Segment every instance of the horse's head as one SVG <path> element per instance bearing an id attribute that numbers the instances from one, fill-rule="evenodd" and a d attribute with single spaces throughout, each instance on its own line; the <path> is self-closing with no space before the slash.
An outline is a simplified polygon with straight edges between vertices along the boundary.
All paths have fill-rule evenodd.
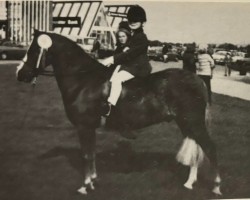
<path id="1" fill-rule="evenodd" d="M 40 74 L 43 72 L 44 68 L 50 64 L 51 64 L 49 60 L 50 60 L 46 54 L 50 49 L 52 45 L 52 40 L 48 33 L 35 30 L 33 39 L 31 44 L 21 64 L 17 66 L 16 76 L 19 81 L 30 82 Z"/>

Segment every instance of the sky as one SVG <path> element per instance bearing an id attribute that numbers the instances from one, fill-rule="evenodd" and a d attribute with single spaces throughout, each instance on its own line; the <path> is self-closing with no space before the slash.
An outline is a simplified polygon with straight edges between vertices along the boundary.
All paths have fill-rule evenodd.
<path id="1" fill-rule="evenodd" d="M 250 44 L 250 1 L 245 1 L 237 2 L 233 1 L 221 2 L 205 2 L 167 1 L 123 1 L 103 0 L 104 4 L 137 4 L 141 6 L 145 9 L 147 16 L 147 22 L 144 28 L 149 40 L 159 40 L 165 42 L 179 42 L 183 43 L 187 42 L 206 43 L 230 43 L 243 45 Z"/>

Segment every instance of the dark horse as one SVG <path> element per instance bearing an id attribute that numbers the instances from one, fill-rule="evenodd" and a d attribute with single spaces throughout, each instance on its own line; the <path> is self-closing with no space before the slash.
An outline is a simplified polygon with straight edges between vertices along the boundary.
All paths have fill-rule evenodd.
<path id="1" fill-rule="evenodd" d="M 187 188 L 192 189 L 192 185 L 197 179 L 197 169 L 202 160 L 204 153 L 209 159 L 213 167 L 215 174 L 215 184 L 213 192 L 220 195 L 220 184 L 221 180 L 218 172 L 216 150 L 214 143 L 212 142 L 208 133 L 206 120 L 207 104 L 207 91 L 203 82 L 195 75 L 180 69 L 168 69 L 143 78 L 137 78 L 125 83 L 121 97 L 116 107 L 112 112 L 107 122 L 107 126 L 110 128 L 128 131 L 145 127 L 155 123 L 169 121 L 168 109 L 171 108 L 175 114 L 173 118 L 181 130 L 184 137 L 183 144 L 177 156 L 177 160 L 186 165 L 190 166 L 190 172 L 188 180 L 184 185 Z M 52 65 L 54 72 L 62 97 L 67 117 L 77 129 L 80 141 L 83 158 L 85 162 L 84 183 L 78 192 L 86 193 L 86 188 L 94 189 L 93 184 L 97 176 L 95 165 L 95 155 L 96 129 L 100 123 L 102 102 L 106 99 L 109 93 L 109 80 L 112 74 L 112 69 L 105 67 L 85 53 L 83 49 L 71 40 L 63 36 L 53 33 L 35 31 L 32 43 L 28 50 L 23 63 L 18 66 L 17 73 L 17 78 L 19 81 L 30 82 L 41 73 L 46 66 Z"/>

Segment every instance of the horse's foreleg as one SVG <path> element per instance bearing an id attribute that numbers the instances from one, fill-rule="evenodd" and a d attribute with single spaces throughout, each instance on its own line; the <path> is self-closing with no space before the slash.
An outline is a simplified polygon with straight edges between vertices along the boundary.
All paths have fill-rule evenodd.
<path id="1" fill-rule="evenodd" d="M 78 133 L 80 141 L 82 153 L 84 164 L 84 181 L 83 186 L 77 191 L 83 194 L 87 194 L 87 189 L 95 190 L 94 189 L 94 182 L 97 177 L 95 162 L 95 140 L 96 138 L 94 129 L 89 129 L 81 127 L 82 128 L 78 129 Z"/>

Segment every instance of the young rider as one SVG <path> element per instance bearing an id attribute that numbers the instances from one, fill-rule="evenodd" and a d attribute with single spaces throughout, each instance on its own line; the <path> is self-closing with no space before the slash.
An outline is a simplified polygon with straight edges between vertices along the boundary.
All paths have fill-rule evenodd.
<path id="1" fill-rule="evenodd" d="M 130 29 L 127 21 L 123 21 L 119 23 L 118 31 L 116 33 L 116 38 L 117 42 L 116 44 L 116 48 L 113 55 L 119 54 L 123 52 L 125 52 L 129 50 L 129 42 L 131 35 L 131 29 Z M 113 79 L 116 75 L 116 73 L 118 73 L 120 69 L 121 65 L 114 65 L 111 67 L 115 67 L 115 69 L 110 80 L 111 83 Z"/>
<path id="2" fill-rule="evenodd" d="M 118 72 L 114 74 L 111 80 L 111 90 L 110 95 L 107 101 L 106 109 L 104 111 L 104 116 L 109 116 L 111 111 L 112 106 L 115 106 L 118 100 L 122 90 L 122 83 L 131 79 L 135 77 L 141 77 L 149 75 L 152 69 L 147 54 L 148 44 L 148 40 L 146 35 L 143 30 L 143 26 L 146 21 L 146 15 L 145 11 L 142 7 L 138 6 L 132 6 L 129 10 L 127 16 L 128 21 L 131 32 L 131 37 L 128 43 L 129 48 L 127 51 L 119 53 L 102 61 L 102 64 L 108 67 L 112 64 L 117 65 L 121 65 L 121 66 Z"/>
<path id="3" fill-rule="evenodd" d="M 131 36 L 131 29 L 130 29 L 127 21 L 123 21 L 119 23 L 118 31 L 116 33 L 116 40 L 117 38 L 116 48 L 114 52 L 114 55 L 124 52 L 125 52 L 130 49 L 129 48 L 128 44 Z"/>

